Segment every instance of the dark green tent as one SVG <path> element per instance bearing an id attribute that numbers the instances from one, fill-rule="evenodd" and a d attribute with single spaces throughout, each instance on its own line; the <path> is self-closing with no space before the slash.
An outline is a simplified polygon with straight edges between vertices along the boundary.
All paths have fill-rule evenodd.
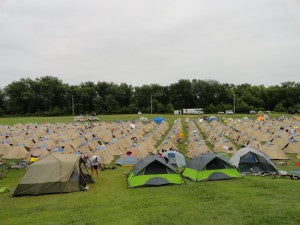
<path id="1" fill-rule="evenodd" d="M 55 193 L 59 193 L 79 191 L 83 189 L 86 185 L 86 184 L 83 178 L 84 174 L 82 172 L 80 168 L 81 159 L 80 155 L 76 154 L 67 154 L 53 153 L 30 165 L 21 181 L 19 183 L 15 191 L 14 190 L 13 196 L 31 195 L 35 195 Z"/>
<path id="2" fill-rule="evenodd" d="M 240 174 L 236 168 L 225 158 L 220 155 L 213 153 L 203 153 L 193 158 L 188 164 L 183 172 L 183 176 L 188 178 L 194 181 L 204 181 L 223 180 L 235 178 L 240 177 Z"/>
<path id="3" fill-rule="evenodd" d="M 130 172 L 127 180 L 129 187 L 150 186 L 156 186 L 176 184 L 182 184 L 184 183 L 181 177 L 170 163 L 168 163 L 162 158 L 156 155 L 152 156 L 148 156 L 138 161 L 131 172 Z"/>

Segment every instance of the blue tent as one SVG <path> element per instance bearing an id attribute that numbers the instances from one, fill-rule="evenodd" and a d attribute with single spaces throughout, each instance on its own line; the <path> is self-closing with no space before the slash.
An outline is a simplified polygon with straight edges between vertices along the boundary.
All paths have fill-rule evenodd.
<path id="1" fill-rule="evenodd" d="M 210 122 L 219 120 L 216 118 L 218 117 L 213 116 L 210 116 L 208 120 Z"/>
<path id="2" fill-rule="evenodd" d="M 159 117 L 157 117 L 153 119 L 154 122 L 159 124 L 160 123 L 165 120 L 163 119 L 165 118 Z"/>

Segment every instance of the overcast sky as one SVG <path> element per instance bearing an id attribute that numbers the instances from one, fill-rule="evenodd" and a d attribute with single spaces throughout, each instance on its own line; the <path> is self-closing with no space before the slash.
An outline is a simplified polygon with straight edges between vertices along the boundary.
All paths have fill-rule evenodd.
<path id="1" fill-rule="evenodd" d="M 181 0 L 77 0 L 0 0 L 0 88 L 13 81 L 25 77 L 33 78 L 45 75 L 57 76 L 65 82 L 75 84 L 86 81 L 99 81 L 124 82 L 135 85 L 150 83 L 170 84 L 182 78 L 193 79 L 214 79 L 222 82 L 262 84 L 278 84 L 284 81 L 300 81 L 300 0 L 294 0 Z"/>

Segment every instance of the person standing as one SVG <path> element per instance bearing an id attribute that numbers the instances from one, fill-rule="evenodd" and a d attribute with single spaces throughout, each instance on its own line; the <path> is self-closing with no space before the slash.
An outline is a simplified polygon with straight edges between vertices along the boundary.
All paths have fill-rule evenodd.
<path id="1" fill-rule="evenodd" d="M 100 169 L 102 163 L 101 159 L 98 155 L 94 155 L 91 159 L 90 163 L 91 165 L 91 173 L 93 177 L 94 171 L 96 171 L 97 178 L 98 178 Z"/>

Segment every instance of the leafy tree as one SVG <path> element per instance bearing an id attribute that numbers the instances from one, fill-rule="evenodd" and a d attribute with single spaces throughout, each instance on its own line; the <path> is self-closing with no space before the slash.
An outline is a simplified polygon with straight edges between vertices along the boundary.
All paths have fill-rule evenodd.
<path id="1" fill-rule="evenodd" d="M 279 103 L 275 106 L 274 111 L 279 112 L 285 112 L 286 110 L 283 105 L 282 103 Z"/>
<path id="2" fill-rule="evenodd" d="M 78 85 L 69 85 L 54 77 L 50 76 L 46 76 L 35 79 L 20 79 L 9 84 L 0 91 L 0 114 L 37 115 L 64 115 L 72 113 L 72 98 L 74 101 L 75 114 L 89 113 L 94 111 L 98 113 L 136 113 L 141 110 L 144 113 L 150 113 L 151 98 L 152 98 L 153 112 L 160 113 L 173 113 L 173 109 L 194 108 L 204 108 L 205 111 L 211 113 L 233 109 L 233 94 L 236 98 L 236 112 L 241 112 L 246 113 L 254 108 L 256 111 L 263 110 L 287 111 L 285 109 L 299 108 L 300 100 L 300 82 L 285 82 L 280 85 L 269 86 L 244 84 L 237 85 L 225 83 L 221 83 L 213 80 L 192 80 L 182 79 L 175 83 L 165 86 L 157 84 L 143 85 L 138 87 L 134 87 L 125 83 L 118 84 L 105 82 L 85 82 Z"/>

